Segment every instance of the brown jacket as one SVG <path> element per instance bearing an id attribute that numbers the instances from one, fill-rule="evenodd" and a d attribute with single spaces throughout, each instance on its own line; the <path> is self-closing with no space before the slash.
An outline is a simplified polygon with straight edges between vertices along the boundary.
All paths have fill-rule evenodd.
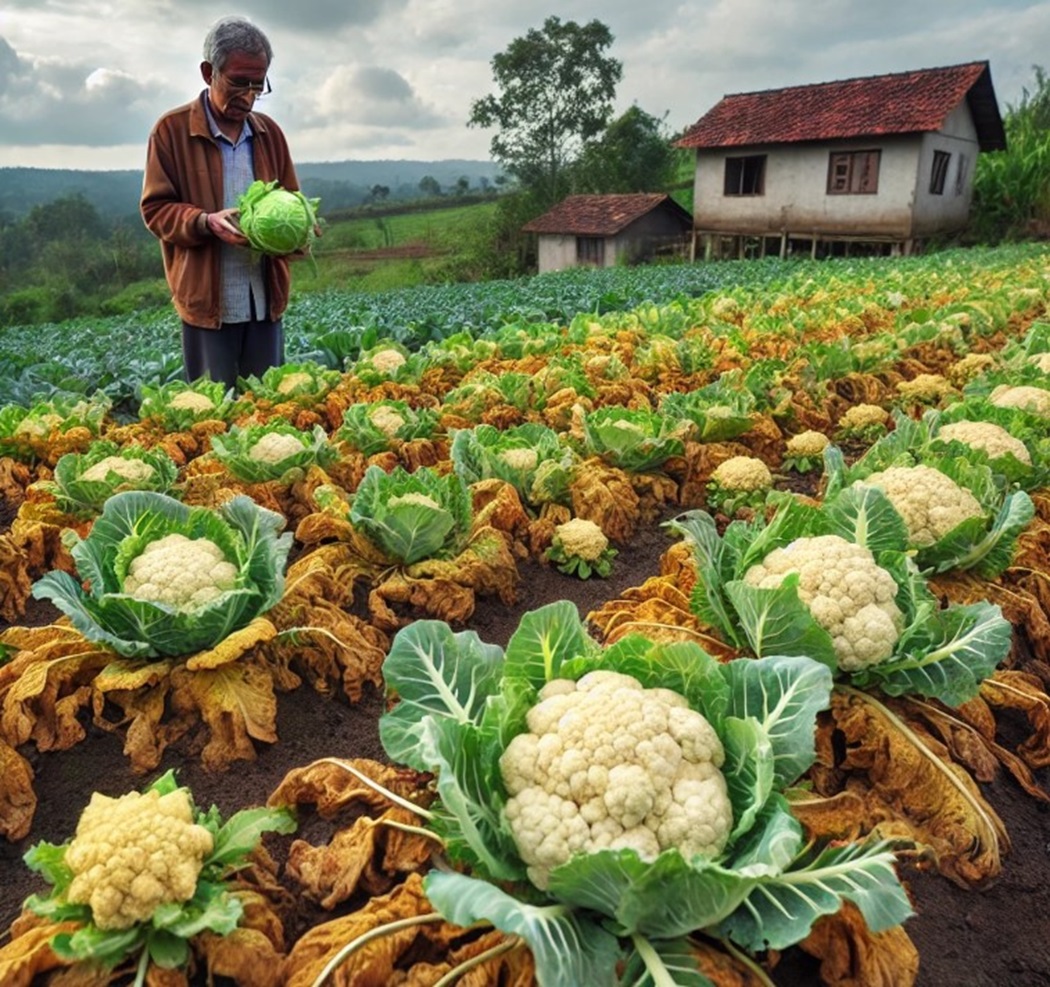
<path id="1" fill-rule="evenodd" d="M 164 115 L 155 125 L 149 138 L 140 209 L 147 228 L 161 241 L 164 267 L 176 310 L 183 321 L 200 328 L 220 327 L 220 240 L 209 234 L 202 234 L 199 227 L 201 214 L 223 210 L 222 154 L 211 134 L 203 104 L 203 96 Z M 278 180 L 282 187 L 294 190 L 300 188 L 284 135 L 276 123 L 265 115 L 253 112 L 248 117 L 254 135 L 252 139 L 255 179 L 266 181 Z M 270 320 L 279 319 L 287 306 L 290 283 L 289 261 L 281 256 L 264 259 Z"/>

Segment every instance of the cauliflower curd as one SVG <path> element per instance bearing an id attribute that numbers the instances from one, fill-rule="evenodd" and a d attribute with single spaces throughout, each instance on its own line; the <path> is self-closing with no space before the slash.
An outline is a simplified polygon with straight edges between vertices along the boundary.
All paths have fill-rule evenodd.
<path id="1" fill-rule="evenodd" d="M 268 432 L 261 437 L 251 448 L 249 452 L 250 458 L 256 461 L 275 464 L 303 452 L 304 445 L 301 439 L 295 435 L 285 432 Z"/>
<path id="2" fill-rule="evenodd" d="M 600 558 L 603 552 L 608 548 L 609 542 L 599 525 L 589 519 L 574 518 L 569 521 L 557 526 L 554 532 L 554 538 L 568 556 L 576 557 L 588 561 L 594 561 Z"/>
<path id="3" fill-rule="evenodd" d="M 110 473 L 115 473 L 130 483 L 139 483 L 149 480 L 155 472 L 151 464 L 141 459 L 125 458 L 118 456 L 107 456 L 96 463 L 82 473 L 81 479 L 85 481 L 105 481 Z"/>
<path id="4" fill-rule="evenodd" d="M 763 560 L 746 571 L 744 581 L 751 586 L 763 589 L 778 588 L 789 573 L 799 574 L 798 595 L 813 617 L 831 636 L 840 670 L 853 672 L 884 661 L 892 655 L 903 626 L 903 616 L 895 602 L 898 587 L 892 575 L 877 565 L 870 550 L 836 535 L 797 538 L 786 546 L 772 551 Z"/>
<path id="5" fill-rule="evenodd" d="M 218 545 L 206 538 L 191 539 L 181 533 L 172 533 L 150 543 L 131 562 L 123 583 L 124 592 L 139 599 L 170 605 L 184 611 L 196 610 L 235 587 L 238 573 L 237 567 L 227 560 Z"/>
<path id="6" fill-rule="evenodd" d="M 877 487 L 882 490 L 905 522 L 910 546 L 919 549 L 933 545 L 959 524 L 971 517 L 982 517 L 984 512 L 976 497 L 945 474 L 932 467 L 921 465 L 906 467 L 893 467 L 871 474 L 861 482 L 865 485 Z"/>
<path id="7" fill-rule="evenodd" d="M 722 743 L 709 722 L 680 695 L 664 688 L 645 689 L 634 677 L 598 669 L 576 681 L 554 679 L 539 692 L 540 700 L 527 714 L 528 731 L 513 738 L 500 759 L 501 774 L 510 796 L 506 808 L 507 822 L 532 882 L 541 889 L 548 887 L 550 871 L 579 853 L 632 848 L 646 862 L 674 847 L 688 860 L 696 855 L 714 859 L 723 851 L 733 826 L 732 809 L 721 768 L 725 757 Z"/>
<path id="8" fill-rule="evenodd" d="M 773 480 L 771 472 L 764 462 L 758 458 L 740 455 L 731 457 L 716 467 L 711 476 L 711 480 L 720 487 L 726 490 L 751 492 L 771 488 Z"/>
<path id="9" fill-rule="evenodd" d="M 1031 456 L 1025 444 L 999 425 L 989 422 L 963 420 L 941 426 L 937 433 L 937 437 L 946 441 L 957 440 L 968 446 L 983 452 L 992 460 L 1010 453 L 1023 464 L 1031 465 Z"/>
<path id="10" fill-rule="evenodd" d="M 93 922 L 101 929 L 120 930 L 148 920 L 160 905 L 187 901 L 194 895 L 204 860 L 214 847 L 211 832 L 193 822 L 193 812 L 188 793 L 182 788 L 161 796 L 155 789 L 144 793 L 132 792 L 115 799 L 95 792 L 80 817 L 74 838 L 65 853 L 65 861 L 74 876 L 68 890 L 68 901 L 91 907 Z"/>

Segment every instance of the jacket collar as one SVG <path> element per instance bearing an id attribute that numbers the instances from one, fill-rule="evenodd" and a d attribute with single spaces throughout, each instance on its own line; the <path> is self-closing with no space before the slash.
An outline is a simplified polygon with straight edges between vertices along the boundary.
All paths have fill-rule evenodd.
<path id="1" fill-rule="evenodd" d="M 208 121 L 204 103 L 206 90 L 203 90 L 197 99 L 189 104 L 189 127 L 191 136 L 214 140 Z M 254 134 L 267 132 L 266 117 L 253 111 L 248 114 L 247 119 Z"/>

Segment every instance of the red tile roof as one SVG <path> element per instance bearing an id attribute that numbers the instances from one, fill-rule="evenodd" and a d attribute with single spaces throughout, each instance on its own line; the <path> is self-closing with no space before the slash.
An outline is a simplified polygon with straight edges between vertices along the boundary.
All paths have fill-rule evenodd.
<path id="1" fill-rule="evenodd" d="M 974 115 L 981 150 L 1005 148 L 1005 139 L 987 61 L 726 96 L 675 142 L 684 148 L 713 148 L 828 140 L 937 131 L 955 108 L 966 99 Z"/>
<path id="2" fill-rule="evenodd" d="M 617 234 L 636 220 L 657 208 L 671 208 L 681 213 L 687 227 L 692 225 L 691 215 L 665 193 L 633 193 L 629 194 L 585 194 L 568 196 L 546 213 L 530 221 L 522 227 L 522 231 L 540 234 L 560 234 L 590 236 L 609 236 Z"/>

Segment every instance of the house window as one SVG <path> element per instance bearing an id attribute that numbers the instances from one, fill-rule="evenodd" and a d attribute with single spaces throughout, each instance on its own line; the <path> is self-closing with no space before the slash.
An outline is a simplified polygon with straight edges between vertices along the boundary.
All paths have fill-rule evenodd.
<path id="1" fill-rule="evenodd" d="M 752 156 L 727 158 L 725 164 L 725 172 L 724 195 L 729 196 L 760 195 L 764 194 L 764 176 L 766 160 L 765 154 Z"/>
<path id="2" fill-rule="evenodd" d="M 930 179 L 929 192 L 935 195 L 943 195 L 951 155 L 947 152 L 936 150 L 934 153 Z"/>
<path id="3" fill-rule="evenodd" d="M 968 162 L 967 155 L 959 153 L 958 158 L 954 191 L 956 196 L 964 194 L 966 189 Z"/>
<path id="4" fill-rule="evenodd" d="M 863 150 L 848 152 L 832 152 L 829 157 L 827 188 L 827 194 L 877 194 L 881 151 L 877 150 Z"/>
<path id="5" fill-rule="evenodd" d="M 577 262 L 581 264 L 592 264 L 598 266 L 604 266 L 604 252 L 605 242 L 604 238 L 577 236 L 576 241 L 576 248 Z"/>

